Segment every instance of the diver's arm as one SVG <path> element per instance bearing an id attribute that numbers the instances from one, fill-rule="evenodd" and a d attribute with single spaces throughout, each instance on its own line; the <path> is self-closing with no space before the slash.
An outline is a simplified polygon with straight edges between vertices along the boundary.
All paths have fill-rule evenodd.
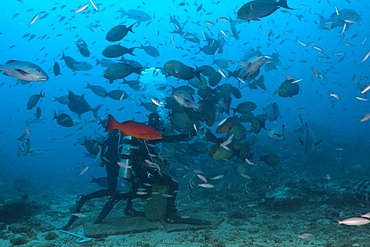
<path id="1" fill-rule="evenodd" d="M 177 135 L 162 135 L 162 139 L 157 140 L 160 142 L 179 142 L 184 140 L 188 138 L 190 138 L 196 135 L 196 131 L 194 130 L 193 130 L 186 133 Z"/>

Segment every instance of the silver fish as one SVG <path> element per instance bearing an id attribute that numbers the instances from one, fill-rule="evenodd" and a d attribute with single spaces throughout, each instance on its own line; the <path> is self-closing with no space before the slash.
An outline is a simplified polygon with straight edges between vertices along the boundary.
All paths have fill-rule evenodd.
<path id="1" fill-rule="evenodd" d="M 0 71 L 3 71 L 5 75 L 13 77 L 23 81 L 47 81 L 49 78 L 45 71 L 40 67 L 37 65 L 30 62 L 24 61 L 10 60 L 4 65 L 0 65 Z"/>
<path id="2" fill-rule="evenodd" d="M 304 146 L 304 150 L 306 154 L 307 154 L 313 151 L 314 147 L 321 143 L 322 141 L 323 140 L 316 141 L 316 137 L 314 133 L 307 123 L 304 123 L 301 117 L 300 115 L 300 119 L 303 130 L 304 135 L 302 140 L 299 136 L 298 138 L 300 143 Z"/>

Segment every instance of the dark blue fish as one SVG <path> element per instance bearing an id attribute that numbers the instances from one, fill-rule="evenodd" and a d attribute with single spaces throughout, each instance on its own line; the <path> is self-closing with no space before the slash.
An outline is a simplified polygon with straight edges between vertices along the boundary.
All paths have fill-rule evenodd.
<path id="1" fill-rule="evenodd" d="M 97 112 L 100 108 L 103 105 L 99 105 L 95 108 L 94 109 L 90 107 L 90 106 L 84 98 L 85 94 L 81 95 L 74 94 L 73 92 L 69 90 L 68 99 L 69 103 L 68 104 L 68 108 L 73 112 L 77 113 L 79 117 L 84 113 L 90 111 L 92 111 L 94 115 L 95 118 L 98 118 L 97 113 Z"/>
<path id="2" fill-rule="evenodd" d="M 287 6 L 287 0 L 280 0 L 277 2 L 274 0 L 254 0 L 256 1 L 252 1 L 245 4 L 238 10 L 237 14 L 237 18 L 250 21 L 251 20 L 259 20 L 259 18 L 265 17 L 270 15 L 280 8 L 281 7 L 288 9 L 295 10 Z"/>

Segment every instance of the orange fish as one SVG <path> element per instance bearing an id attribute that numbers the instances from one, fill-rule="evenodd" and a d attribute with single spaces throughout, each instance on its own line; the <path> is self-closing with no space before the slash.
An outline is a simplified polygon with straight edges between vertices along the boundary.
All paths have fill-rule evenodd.
<path id="1" fill-rule="evenodd" d="M 134 121 L 128 120 L 130 121 L 125 121 L 121 123 L 117 122 L 113 116 L 109 114 L 108 117 L 108 122 L 105 131 L 106 132 L 116 129 L 120 130 L 123 135 L 128 136 L 132 136 L 141 139 L 147 140 L 151 140 L 162 139 L 162 135 L 156 130 L 148 125 Z"/>

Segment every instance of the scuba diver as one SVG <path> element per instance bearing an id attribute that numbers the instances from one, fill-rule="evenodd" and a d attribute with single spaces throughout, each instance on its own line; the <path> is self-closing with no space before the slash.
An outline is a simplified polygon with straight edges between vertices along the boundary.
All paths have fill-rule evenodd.
<path id="1" fill-rule="evenodd" d="M 156 164 L 158 159 L 155 151 L 156 145 L 160 142 L 179 142 L 193 136 L 197 135 L 196 130 L 193 130 L 187 133 L 170 136 L 162 135 L 162 139 L 152 140 L 144 140 L 129 136 L 122 136 L 119 130 L 110 130 L 101 146 L 101 159 L 105 164 L 109 185 L 107 189 L 103 189 L 87 195 L 79 195 L 76 200 L 76 204 L 72 214 L 79 213 L 85 202 L 91 199 L 110 195 L 110 198 L 93 224 L 100 223 L 109 213 L 117 202 L 121 200 L 128 200 L 124 211 L 125 215 L 130 215 L 134 216 L 139 215 L 143 216 L 144 212 L 139 212 L 132 208 L 132 199 L 143 197 L 137 194 L 139 187 L 145 188 L 148 192 L 147 197 L 150 197 L 151 192 L 150 188 L 150 184 L 164 185 L 169 187 L 167 194 L 171 196 L 167 198 L 167 204 L 165 216 L 166 223 L 180 223 L 198 225 L 209 225 L 210 222 L 202 220 L 190 218 L 182 218 L 176 215 L 177 211 L 175 205 L 176 196 L 178 189 L 178 183 L 169 176 L 160 172 L 159 168 Z M 163 125 L 164 123 L 158 113 L 151 113 L 148 117 L 148 125 L 160 132 L 164 130 Z M 120 193 L 117 189 L 117 184 L 118 176 L 119 176 L 132 184 L 130 191 L 126 193 Z M 78 216 L 72 215 L 69 221 L 62 229 L 66 231 L 75 221 Z M 127 168 L 121 167 L 117 162 L 123 161 Z"/>

